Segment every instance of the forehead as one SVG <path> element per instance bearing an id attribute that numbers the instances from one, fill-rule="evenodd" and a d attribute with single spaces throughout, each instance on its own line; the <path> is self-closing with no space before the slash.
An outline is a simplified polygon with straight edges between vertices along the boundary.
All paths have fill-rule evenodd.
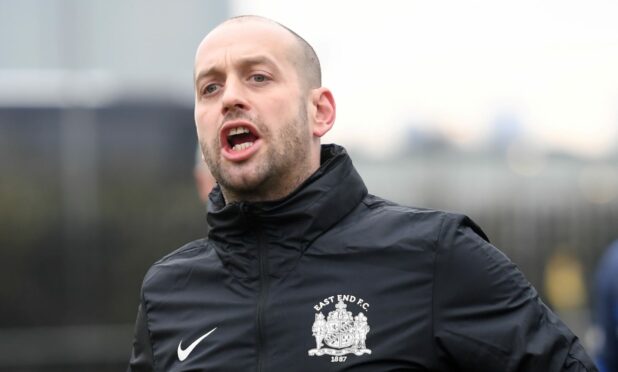
<path id="1" fill-rule="evenodd" d="M 195 70 L 197 74 L 202 70 L 215 67 L 223 63 L 234 62 L 238 59 L 253 57 L 261 57 L 281 66 L 294 63 L 295 40 L 292 35 L 280 26 L 263 21 L 244 20 L 246 21 L 231 21 L 220 26 L 207 35 L 198 48 L 195 60 Z"/>

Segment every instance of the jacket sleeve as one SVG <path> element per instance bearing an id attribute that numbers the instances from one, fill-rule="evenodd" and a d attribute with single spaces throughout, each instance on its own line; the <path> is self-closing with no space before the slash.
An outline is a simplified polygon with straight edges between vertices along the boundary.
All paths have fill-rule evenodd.
<path id="1" fill-rule="evenodd" d="M 490 244 L 482 231 L 468 217 L 446 215 L 438 241 L 436 253 L 433 301 L 433 332 L 438 358 L 442 361 L 444 370 L 497 371 L 597 371 L 578 339 L 539 298 L 537 293 L 521 272 L 505 255 Z"/>
<path id="2" fill-rule="evenodd" d="M 148 329 L 147 318 L 143 301 L 139 304 L 137 316 L 133 343 L 133 347 L 127 371 L 130 372 L 150 372 L 154 370 L 154 361 L 150 337 Z"/>

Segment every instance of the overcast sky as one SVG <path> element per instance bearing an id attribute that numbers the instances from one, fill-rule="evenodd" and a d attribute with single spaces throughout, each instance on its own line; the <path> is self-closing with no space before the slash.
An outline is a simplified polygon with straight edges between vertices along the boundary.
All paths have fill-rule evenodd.
<path id="1" fill-rule="evenodd" d="M 326 137 L 326 142 L 336 142 L 380 153 L 400 143 L 407 126 L 422 127 L 443 132 L 461 146 L 473 146 L 488 137 L 498 117 L 508 117 L 510 123 L 519 123 L 521 137 L 545 149 L 558 149 L 593 157 L 606 155 L 618 142 L 618 2 L 610 1 L 465 1 L 335 1 L 233 0 L 232 14 L 258 14 L 277 20 L 298 32 L 314 46 L 322 61 L 325 85 L 333 90 L 338 106 L 338 117 L 334 130 Z"/>

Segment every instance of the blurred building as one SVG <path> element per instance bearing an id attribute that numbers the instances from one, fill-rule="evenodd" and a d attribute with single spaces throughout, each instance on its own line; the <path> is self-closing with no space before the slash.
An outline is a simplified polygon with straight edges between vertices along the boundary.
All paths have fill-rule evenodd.
<path id="1" fill-rule="evenodd" d="M 6 268 L 0 271 L 0 371 L 116 371 L 125 369 L 131 347 L 132 331 L 141 280 L 148 266 L 161 256 L 204 233 L 204 213 L 193 184 L 192 175 L 195 146 L 192 69 L 195 47 L 209 30 L 228 16 L 227 2 L 167 1 L 24 0 L 0 2 L 0 174 L 0 247 Z"/>

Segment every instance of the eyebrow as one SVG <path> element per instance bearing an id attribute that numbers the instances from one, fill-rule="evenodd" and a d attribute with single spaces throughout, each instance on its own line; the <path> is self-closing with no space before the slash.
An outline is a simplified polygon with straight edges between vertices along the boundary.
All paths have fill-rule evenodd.
<path id="1" fill-rule="evenodd" d="M 243 57 L 238 61 L 234 63 L 242 69 L 245 69 L 252 66 L 259 65 L 266 65 L 271 68 L 272 68 L 277 72 L 279 71 L 279 67 L 277 65 L 272 59 L 262 55 L 254 56 Z M 223 73 L 217 66 L 213 66 L 205 69 L 200 72 L 196 75 L 194 80 L 196 87 L 199 82 L 206 77 L 214 75 L 223 75 Z"/>

